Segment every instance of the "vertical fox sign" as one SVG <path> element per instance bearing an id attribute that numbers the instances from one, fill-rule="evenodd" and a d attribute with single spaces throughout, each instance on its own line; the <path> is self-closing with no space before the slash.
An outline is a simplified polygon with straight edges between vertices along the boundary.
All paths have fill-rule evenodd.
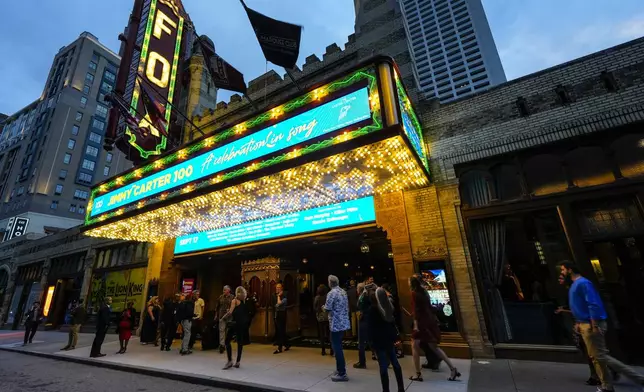
<path id="1" fill-rule="evenodd" d="M 128 74 L 117 81 L 116 94 L 122 94 L 123 101 L 130 115 L 124 116 L 122 112 L 118 130 L 113 133 L 116 137 L 116 146 L 125 153 L 129 160 L 138 163 L 161 154 L 169 147 L 169 139 L 172 135 L 172 105 L 178 95 L 180 62 L 186 16 L 179 0 L 136 0 L 134 10 L 128 26 L 128 35 L 125 47 L 123 58 L 120 71 Z M 119 86 L 119 80 L 124 83 Z"/>

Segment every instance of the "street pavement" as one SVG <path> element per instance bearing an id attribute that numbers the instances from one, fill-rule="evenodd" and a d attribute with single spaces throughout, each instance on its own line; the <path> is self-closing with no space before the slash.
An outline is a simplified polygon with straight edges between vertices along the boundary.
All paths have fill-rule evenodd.
<path id="1" fill-rule="evenodd" d="M 60 361 L 0 351 L 0 391 L 29 391 L 7 383 L 14 382 L 22 376 L 34 379 L 19 387 L 47 385 L 37 391 L 58 391 L 59 385 L 66 385 L 65 377 L 50 377 L 46 375 L 60 369 L 70 372 L 68 391 L 73 392 L 78 385 L 85 391 L 100 392 L 115 388 L 120 391 L 146 391 L 162 392 L 167 390 L 125 383 L 96 382 L 96 389 L 81 385 L 87 381 L 80 374 L 94 374 L 98 377 L 145 380 L 152 386 L 157 382 L 174 386 L 172 391 L 211 391 L 214 386 L 238 390 L 287 391 L 336 391 L 340 389 L 348 391 L 381 391 L 377 362 L 369 360 L 367 370 L 358 370 L 351 367 L 357 358 L 357 351 L 351 350 L 345 351 L 350 382 L 339 385 L 331 382 L 330 376 L 334 368 L 334 359 L 328 356 L 322 357 L 317 349 L 299 348 L 277 355 L 272 355 L 273 347 L 253 343 L 245 347 L 241 368 L 224 371 L 225 356 L 213 351 L 196 351 L 191 355 L 183 357 L 178 354 L 177 346 L 170 352 L 161 352 L 153 346 L 142 346 L 134 336 L 125 355 L 117 355 L 118 343 L 116 335 L 108 335 L 102 351 L 108 356 L 98 359 L 89 359 L 89 352 L 93 336 L 82 333 L 77 350 L 66 352 L 59 351 L 67 342 L 67 333 L 39 331 L 31 345 L 22 347 L 22 333 L 18 331 L 0 331 L 0 350 L 26 351 L 32 354 L 49 356 Z M 459 382 L 447 382 L 448 370 L 444 364 L 440 373 L 424 371 L 425 383 L 411 382 L 407 378 L 414 373 L 410 355 L 401 360 L 407 391 L 494 392 L 595 392 L 595 388 L 583 384 L 588 377 L 588 366 L 580 364 L 492 359 L 453 360 L 463 376 Z M 616 384 L 616 392 L 638 392 L 643 390 L 626 379 Z M 203 386 L 186 384 L 185 388 L 170 380 L 162 381 L 150 375 L 157 375 L 175 380 L 190 381 Z M 390 371 L 390 385 L 395 391 L 393 375 Z M 64 361 L 82 362 L 72 364 Z"/>
<path id="2" fill-rule="evenodd" d="M 161 378 L 74 363 L 42 358 L 4 351 L 0 351 L 0 391 L 7 392 L 144 392 L 212 392 L 225 390 L 201 385 L 197 385 Z"/>

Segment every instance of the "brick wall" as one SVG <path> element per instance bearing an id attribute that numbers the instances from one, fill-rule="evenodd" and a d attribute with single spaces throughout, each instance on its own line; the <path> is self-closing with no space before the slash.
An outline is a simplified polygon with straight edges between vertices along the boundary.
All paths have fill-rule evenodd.
<path id="1" fill-rule="evenodd" d="M 453 165 L 474 160 L 626 124 L 644 119 L 644 39 L 638 39 L 495 87 L 477 95 L 433 108 L 431 102 L 422 102 L 417 109 L 422 120 L 431 155 L 434 180 L 442 181 L 454 178 Z M 612 92 L 601 78 L 604 70 L 615 79 L 617 90 Z M 528 114 L 522 116 L 516 103 L 519 97 L 525 98 Z M 564 103 L 554 90 L 559 86 L 565 91 L 570 102 Z"/>
<path id="2" fill-rule="evenodd" d="M 473 275 L 462 224 L 458 215 L 460 204 L 457 185 L 453 184 L 445 184 L 440 187 L 432 186 L 404 193 L 405 206 L 412 254 L 414 262 L 420 262 L 434 260 L 445 260 L 454 286 L 456 299 L 458 304 L 459 327 L 462 334 L 469 345 L 473 355 L 477 357 L 488 357 L 492 355 L 486 335 L 482 309 L 476 286 L 476 282 Z"/>

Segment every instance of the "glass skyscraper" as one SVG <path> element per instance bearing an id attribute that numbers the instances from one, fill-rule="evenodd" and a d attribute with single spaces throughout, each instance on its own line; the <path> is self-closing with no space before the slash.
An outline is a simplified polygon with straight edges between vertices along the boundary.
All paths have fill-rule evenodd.
<path id="1" fill-rule="evenodd" d="M 482 5 L 480 0 L 400 0 L 400 6 L 403 14 L 410 53 L 413 59 L 415 74 L 419 89 L 428 96 L 435 96 L 442 102 L 447 102 L 507 81 L 493 37 Z"/>

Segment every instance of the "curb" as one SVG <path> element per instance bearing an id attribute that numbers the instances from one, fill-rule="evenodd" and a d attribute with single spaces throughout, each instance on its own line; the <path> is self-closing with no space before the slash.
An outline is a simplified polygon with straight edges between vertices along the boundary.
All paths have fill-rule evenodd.
<path id="1" fill-rule="evenodd" d="M 302 390 L 279 388 L 271 386 L 245 382 L 243 381 L 234 381 L 217 377 L 197 376 L 193 374 L 146 367 L 137 367 L 130 365 L 119 364 L 75 357 L 71 357 L 41 352 L 28 351 L 12 348 L 4 347 L 0 347 L 0 351 L 3 351 L 68 362 L 139 374 L 189 383 L 193 384 L 244 392 L 264 392 L 268 391 L 281 392 L 305 392 Z"/>

